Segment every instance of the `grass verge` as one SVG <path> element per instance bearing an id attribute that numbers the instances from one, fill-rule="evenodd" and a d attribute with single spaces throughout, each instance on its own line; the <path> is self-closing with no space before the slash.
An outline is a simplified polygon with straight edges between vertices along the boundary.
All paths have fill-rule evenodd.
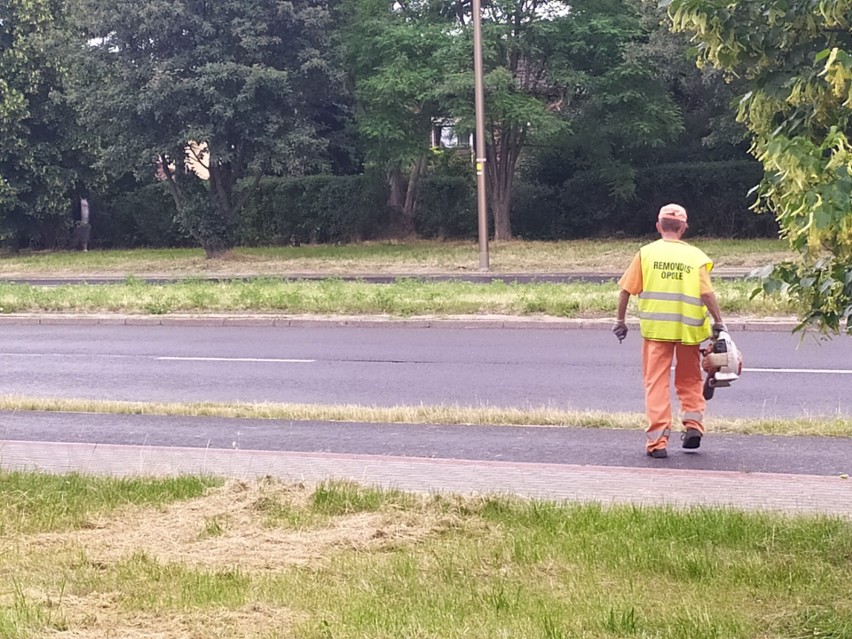
<path id="1" fill-rule="evenodd" d="M 601 411 L 567 411 L 543 407 L 510 408 L 433 405 L 378 407 L 374 406 L 259 403 L 156 403 L 0 396 L 0 411 L 39 411 L 114 414 L 139 414 L 281 420 L 421 424 L 535 426 L 635 429 L 645 428 L 645 416 L 639 413 L 609 413 Z M 732 419 L 721 417 L 713 418 L 710 426 L 714 432 L 748 434 L 852 437 L 852 420 L 838 416 L 804 416 L 800 418 L 778 419 Z"/>
<path id="2" fill-rule="evenodd" d="M 196 280 L 165 284 L 149 284 L 131 277 L 122 283 L 110 285 L 71 285 L 44 287 L 19 284 L 0 284 L 0 313 L 33 312 L 159 314 L 182 313 L 271 313 L 337 315 L 388 315 L 392 316 L 497 314 L 526 316 L 537 315 L 570 318 L 614 316 L 618 289 L 616 283 L 538 283 L 522 284 L 500 281 L 485 283 L 407 279 L 388 284 L 374 284 L 336 279 L 317 281 L 260 278 L 246 281 L 209 282 Z M 782 294 L 751 296 L 756 282 L 742 280 L 719 281 L 714 284 L 724 314 L 770 317 L 795 315 L 795 310 L 788 298 Z"/>
<path id="3" fill-rule="evenodd" d="M 88 527 L 94 525 L 92 517 L 106 515 L 126 506 L 162 506 L 170 502 L 200 497 L 208 487 L 222 484 L 219 480 L 189 476 L 159 479 L 87 477 L 75 473 L 59 476 L 26 472 L 12 472 L 0 471 L 0 537 L 12 532 L 19 533 Z"/>
<path id="4" fill-rule="evenodd" d="M 705 508 L 681 509 L 565 504 L 500 497 L 419 496 L 332 482 L 309 488 L 266 480 L 249 484 L 231 482 L 184 501 L 176 501 L 159 486 L 133 490 L 163 493 L 163 504 L 147 507 L 132 499 L 122 510 L 104 512 L 96 501 L 89 510 L 97 526 L 81 527 L 66 519 L 64 528 L 17 527 L 14 517 L 4 531 L 0 567 L 0 638 L 19 639 L 51 635 L 76 637 L 247 638 L 298 637 L 306 639 L 415 637 L 448 639 L 478 637 L 720 639 L 814 637 L 848 637 L 852 632 L 852 521 L 825 517 L 791 517 Z M 31 500 L 42 480 L 37 475 L 0 475 L 0 485 L 33 482 L 35 490 L 6 492 L 0 512 L 31 511 L 31 521 L 49 522 L 64 509 L 62 492 L 45 490 L 43 499 Z M 80 478 L 74 492 L 77 501 L 87 502 L 100 481 Z"/>
<path id="5" fill-rule="evenodd" d="M 200 249 L 160 249 L 102 250 L 83 252 L 56 251 L 5 255 L 0 260 L 0 275 L 11 277 L 32 275 L 71 276 L 168 274 L 173 275 L 208 275 L 279 274 L 305 272 L 333 275 L 376 273 L 442 273 L 477 272 L 479 267 L 479 255 L 477 242 L 414 241 L 410 242 L 368 242 L 341 246 L 327 245 L 284 247 L 237 248 L 222 259 L 207 260 Z M 522 241 L 492 242 L 489 248 L 491 271 L 495 273 L 549 273 L 579 271 L 623 271 L 639 247 L 649 239 L 614 240 L 603 239 L 554 242 Z M 793 257 L 785 242 L 767 239 L 747 240 L 698 238 L 689 240 L 708 254 L 720 268 L 755 268 Z"/>

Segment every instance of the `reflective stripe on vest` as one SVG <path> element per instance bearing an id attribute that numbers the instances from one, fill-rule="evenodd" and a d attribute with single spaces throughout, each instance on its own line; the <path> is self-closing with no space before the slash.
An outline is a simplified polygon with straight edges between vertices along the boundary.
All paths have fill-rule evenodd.
<path id="1" fill-rule="evenodd" d="M 643 247 L 640 251 L 643 279 L 643 292 L 639 294 L 639 312 L 641 333 L 644 338 L 663 341 L 676 341 L 688 344 L 699 344 L 711 335 L 711 319 L 701 299 L 700 268 L 712 268 L 712 261 L 699 249 L 681 241 L 659 240 Z"/>

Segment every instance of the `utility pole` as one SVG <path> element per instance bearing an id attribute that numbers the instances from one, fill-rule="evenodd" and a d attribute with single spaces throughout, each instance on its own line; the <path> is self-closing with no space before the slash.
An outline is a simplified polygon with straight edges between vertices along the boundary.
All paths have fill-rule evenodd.
<path id="1" fill-rule="evenodd" d="M 488 227 L 487 208 L 486 177 L 485 173 L 486 155 L 484 116 L 484 102 L 481 15 L 480 0 L 473 0 L 472 8 L 473 16 L 475 98 L 475 142 L 478 215 L 479 247 L 480 251 L 479 270 L 485 272 L 489 270 Z"/>

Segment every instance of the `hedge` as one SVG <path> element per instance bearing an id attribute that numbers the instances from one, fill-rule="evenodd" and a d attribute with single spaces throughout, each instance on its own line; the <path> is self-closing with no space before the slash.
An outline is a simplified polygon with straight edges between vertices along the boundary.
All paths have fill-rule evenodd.
<path id="1" fill-rule="evenodd" d="M 280 245 L 285 244 L 351 242 L 374 238 L 381 234 L 387 222 L 385 207 L 386 198 L 382 181 L 375 176 L 369 175 L 341 176 L 320 175 L 300 178 L 264 178 L 242 213 L 238 230 L 238 243 L 246 245 Z"/>
<path id="2" fill-rule="evenodd" d="M 475 237 L 477 233 L 477 204 L 475 188 L 471 178 L 460 176 L 437 176 L 423 179 L 420 184 L 415 221 L 415 230 L 420 237 L 429 238 L 456 238 Z"/>
<path id="3" fill-rule="evenodd" d="M 173 247 L 194 245 L 192 238 L 182 230 L 176 219 L 176 210 L 173 198 L 162 182 L 143 186 L 136 186 L 119 193 L 93 195 L 90 199 L 90 210 L 91 238 L 89 246 L 93 248 Z"/>
<path id="4" fill-rule="evenodd" d="M 530 239 L 564 239 L 611 235 L 642 236 L 654 233 L 655 214 L 667 202 L 680 202 L 690 213 L 691 234 L 724 237 L 772 237 L 778 234 L 777 224 L 771 215 L 758 215 L 749 208 L 755 198 L 748 193 L 762 178 L 762 168 L 756 161 L 725 161 L 721 162 L 685 163 L 658 165 L 638 170 L 635 179 L 635 195 L 629 202 L 613 198 L 604 180 L 592 173 L 579 173 L 559 187 L 530 183 L 517 185 L 512 216 L 514 234 Z"/>
<path id="5" fill-rule="evenodd" d="M 640 171 L 637 176 L 637 203 L 646 213 L 645 222 L 653 225 L 657 209 L 669 202 L 680 202 L 689 212 L 690 233 L 699 235 L 723 237 L 777 237 L 779 228 L 775 219 L 771 214 L 758 214 L 749 209 L 756 198 L 748 192 L 759 183 L 763 176 L 762 166 L 754 160 L 661 165 Z"/>
<path id="6" fill-rule="evenodd" d="M 514 234 L 525 239 L 565 239 L 601 236 L 646 236 L 654 233 L 655 212 L 666 202 L 679 202 L 689 210 L 692 234 L 725 237 L 768 237 L 777 235 L 777 224 L 771 215 L 757 215 L 748 209 L 753 198 L 747 193 L 762 177 L 761 165 L 752 161 L 666 164 L 637 170 L 635 195 L 629 202 L 613 198 L 605 181 L 591 173 L 578 173 L 559 187 L 520 181 L 516 183 L 512 218 Z M 386 237 L 390 229 L 386 187 L 381 174 L 346 176 L 323 175 L 298 178 L 264 178 L 240 216 L 236 242 L 242 245 L 277 245 L 301 243 L 342 243 Z M 179 246 L 194 244 L 175 221 L 174 203 L 162 184 L 154 184 L 117 194 L 92 198 L 92 247 Z M 473 177 L 468 175 L 430 176 L 421 181 L 415 223 L 417 235 L 428 238 L 475 238 L 477 234 L 476 193 Z"/>

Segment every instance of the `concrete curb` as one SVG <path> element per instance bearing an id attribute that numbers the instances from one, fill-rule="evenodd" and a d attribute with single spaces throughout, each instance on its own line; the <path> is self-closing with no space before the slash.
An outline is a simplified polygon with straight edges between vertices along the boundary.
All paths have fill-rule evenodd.
<path id="1" fill-rule="evenodd" d="M 83 325 L 174 326 L 293 327 L 326 327 L 393 328 L 500 329 L 591 329 L 610 330 L 614 321 L 610 318 L 583 318 L 525 317 L 494 315 L 456 316 L 420 316 L 403 318 L 387 316 L 321 316 L 317 315 L 227 314 L 184 314 L 150 315 L 96 314 L 65 314 L 61 313 L 39 314 L 13 313 L 0 315 L 0 324 L 23 325 Z M 755 331 L 764 332 L 791 332 L 799 323 L 793 318 L 736 318 L 726 318 L 726 325 L 733 332 Z M 627 322 L 632 329 L 638 329 L 638 321 L 632 320 Z"/>

